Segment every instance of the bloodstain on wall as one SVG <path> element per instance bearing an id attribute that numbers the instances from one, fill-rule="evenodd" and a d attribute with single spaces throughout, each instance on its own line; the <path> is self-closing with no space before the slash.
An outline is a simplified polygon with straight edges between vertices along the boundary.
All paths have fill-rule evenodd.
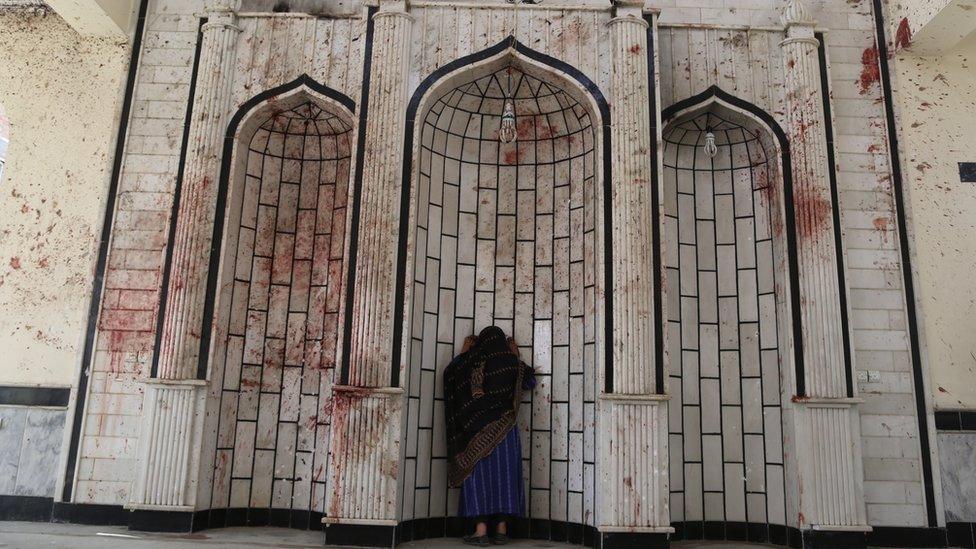
<path id="1" fill-rule="evenodd" d="M 832 217 L 832 207 L 830 201 L 814 193 L 808 192 L 800 192 L 795 195 L 794 203 L 795 213 L 797 220 L 797 233 L 800 239 L 815 239 L 828 227 Z"/>
<path id="2" fill-rule="evenodd" d="M 912 31 L 907 18 L 902 18 L 897 28 L 895 35 L 895 49 L 902 49 L 911 46 L 912 36 Z"/>
<path id="3" fill-rule="evenodd" d="M 873 85 L 879 82 L 880 78 L 880 68 L 877 48 L 873 46 L 863 51 L 861 60 L 862 68 L 858 82 L 860 93 L 863 95 L 867 93 Z"/>

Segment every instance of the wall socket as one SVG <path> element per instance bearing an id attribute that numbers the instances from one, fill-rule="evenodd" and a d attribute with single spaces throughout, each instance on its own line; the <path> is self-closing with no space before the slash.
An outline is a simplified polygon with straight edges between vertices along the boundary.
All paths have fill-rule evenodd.
<path id="1" fill-rule="evenodd" d="M 881 378 L 879 371 L 857 371 L 857 381 L 864 383 L 875 383 L 880 382 Z"/>

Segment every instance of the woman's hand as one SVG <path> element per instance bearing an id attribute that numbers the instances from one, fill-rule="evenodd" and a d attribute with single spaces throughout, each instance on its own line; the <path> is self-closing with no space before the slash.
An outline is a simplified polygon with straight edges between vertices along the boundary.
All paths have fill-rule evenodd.
<path id="1" fill-rule="evenodd" d="M 520 353 L 518 345 L 513 337 L 508 337 L 507 342 L 510 350 L 516 357 L 520 357 Z"/>
<path id="2" fill-rule="evenodd" d="M 464 353 L 469 351 L 473 346 L 477 340 L 476 336 L 472 334 L 466 337 L 462 346 L 461 352 Z"/>

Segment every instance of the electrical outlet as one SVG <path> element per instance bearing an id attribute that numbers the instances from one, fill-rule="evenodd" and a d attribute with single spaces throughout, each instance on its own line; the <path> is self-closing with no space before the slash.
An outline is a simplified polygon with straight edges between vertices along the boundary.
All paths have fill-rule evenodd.
<path id="1" fill-rule="evenodd" d="M 880 382 L 881 378 L 880 377 L 880 372 L 878 371 L 868 371 L 867 374 L 868 382 L 871 383 L 875 383 Z"/>
<path id="2" fill-rule="evenodd" d="M 866 371 L 857 371 L 856 373 L 856 377 L 858 382 L 867 382 L 868 380 L 868 372 Z"/>

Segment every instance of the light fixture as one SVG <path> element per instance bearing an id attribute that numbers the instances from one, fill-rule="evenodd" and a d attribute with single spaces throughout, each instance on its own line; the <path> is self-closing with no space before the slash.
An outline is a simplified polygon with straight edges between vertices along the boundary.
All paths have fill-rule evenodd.
<path id="1" fill-rule="evenodd" d="M 499 131 L 499 137 L 500 141 L 507 144 L 516 141 L 517 137 L 517 126 L 514 102 L 511 97 L 506 96 L 503 107 L 503 111 L 501 117 L 501 123 Z"/>
<path id="2" fill-rule="evenodd" d="M 715 140 L 715 135 L 710 131 L 706 130 L 704 147 L 703 145 L 705 154 L 710 158 L 714 158 L 718 151 L 717 146 Z"/>

